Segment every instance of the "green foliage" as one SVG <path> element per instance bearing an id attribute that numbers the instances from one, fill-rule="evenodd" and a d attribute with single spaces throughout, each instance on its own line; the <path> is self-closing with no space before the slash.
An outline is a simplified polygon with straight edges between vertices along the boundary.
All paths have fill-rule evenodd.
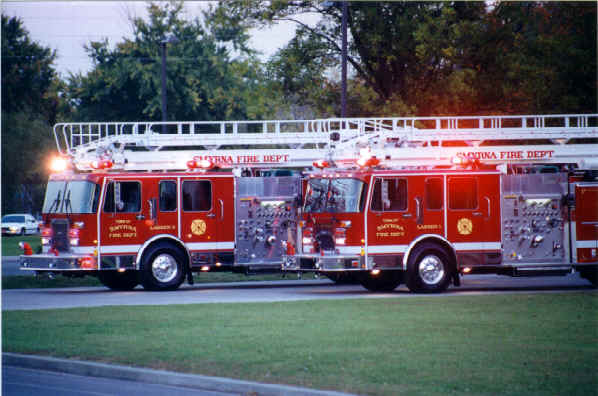
<path id="1" fill-rule="evenodd" d="M 18 18 L 9 18 L 2 14 L 2 145 L 1 149 L 2 161 L 2 213 L 13 211 L 37 213 L 41 207 L 43 196 L 43 186 L 47 173 L 45 167 L 46 156 L 53 150 L 54 144 L 51 134 L 51 125 L 56 119 L 62 108 L 58 93 L 60 85 L 52 65 L 56 56 L 55 51 L 31 41 L 29 35 Z"/>
<path id="2" fill-rule="evenodd" d="M 565 2 L 503 2 L 492 4 L 481 2 L 348 2 L 349 51 L 348 61 L 354 72 L 349 89 L 349 112 L 355 116 L 378 115 L 394 116 L 409 115 L 462 115 L 466 114 L 585 113 L 598 111 L 596 72 L 596 4 Z M 270 61 L 272 76 L 290 106 L 310 106 L 319 115 L 338 114 L 339 91 L 337 74 L 330 70 L 340 64 L 341 14 L 339 2 L 302 2 L 237 0 L 222 3 L 218 11 L 221 17 L 249 27 L 259 27 L 282 21 L 294 21 L 298 27 L 295 38 Z M 314 25 L 305 24 L 301 16 L 309 13 L 319 14 L 320 20 Z"/>
<path id="3" fill-rule="evenodd" d="M 69 95 L 76 104 L 77 110 L 76 117 L 83 120 L 161 120 L 161 43 L 169 34 L 177 38 L 178 42 L 166 44 L 167 58 L 167 76 L 168 120 L 208 120 L 260 118 L 268 111 L 268 103 L 253 99 L 254 91 L 259 90 L 260 66 L 246 46 L 247 34 L 233 26 L 220 26 L 211 16 L 212 10 L 205 11 L 202 17 L 189 21 L 182 18 L 183 3 L 174 1 L 165 4 L 153 3 L 149 5 L 149 21 L 138 18 L 132 20 L 134 31 L 134 39 L 126 39 L 111 49 L 108 41 L 91 42 L 86 48 L 93 61 L 93 70 L 86 75 L 71 75 L 69 83 Z M 239 56 L 233 58 L 229 43 L 238 50 Z"/>
<path id="4" fill-rule="evenodd" d="M 11 18 L 1 15 L 2 43 L 1 49 L 2 55 L 2 111 L 14 113 L 31 110 L 41 114 L 42 118 L 54 123 L 56 114 L 57 97 L 51 89 L 56 77 L 56 73 L 52 66 L 56 56 L 56 52 L 32 41 L 22 24 L 21 20 L 15 17 Z"/>

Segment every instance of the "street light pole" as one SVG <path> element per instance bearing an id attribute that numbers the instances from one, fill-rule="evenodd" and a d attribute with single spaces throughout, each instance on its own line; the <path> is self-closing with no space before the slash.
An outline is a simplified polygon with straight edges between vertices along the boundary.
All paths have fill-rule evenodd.
<path id="1" fill-rule="evenodd" d="M 161 96 L 162 118 L 162 133 L 166 133 L 167 111 L 167 104 L 166 81 L 166 47 L 167 41 L 163 39 L 160 44 L 161 46 Z"/>
<path id="2" fill-rule="evenodd" d="M 347 1 L 342 1 L 342 21 L 341 25 L 342 33 L 342 54 L 341 77 L 341 117 L 344 118 L 347 116 L 347 11 Z"/>

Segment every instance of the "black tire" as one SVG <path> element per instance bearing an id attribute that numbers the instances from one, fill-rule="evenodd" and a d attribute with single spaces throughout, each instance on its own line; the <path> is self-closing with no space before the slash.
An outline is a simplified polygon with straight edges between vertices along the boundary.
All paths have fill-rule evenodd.
<path id="1" fill-rule="evenodd" d="M 579 270 L 580 274 L 581 277 L 591 282 L 594 287 L 598 287 L 598 267 L 589 267 L 587 268 L 583 268 Z"/>
<path id="2" fill-rule="evenodd" d="M 328 272 L 323 274 L 336 284 L 342 285 L 343 284 L 359 284 L 360 280 L 357 273 L 346 271 L 348 272 Z"/>
<path id="3" fill-rule="evenodd" d="M 145 290 L 161 291 L 176 290 L 185 279 L 185 267 L 186 259 L 181 249 L 169 243 L 159 242 L 149 248 L 144 254 L 141 262 L 140 275 L 140 281 Z"/>
<path id="4" fill-rule="evenodd" d="M 24 228 L 22 228 L 20 234 L 21 236 L 25 236 L 26 234 L 26 229 Z"/>
<path id="5" fill-rule="evenodd" d="M 105 286 L 112 290 L 119 291 L 126 291 L 134 289 L 139 283 L 139 279 L 137 271 L 131 270 L 123 272 L 118 272 L 115 270 L 104 270 L 98 272 L 98 277 L 101 283 Z"/>
<path id="6" fill-rule="evenodd" d="M 418 293 L 437 293 L 445 291 L 448 287 L 454 272 L 455 265 L 450 258 L 445 249 L 434 243 L 424 242 L 414 248 L 409 257 L 407 265 L 407 273 L 406 284 L 410 291 Z"/>
<path id="7" fill-rule="evenodd" d="M 361 273 L 359 277 L 359 281 L 363 287 L 370 291 L 375 292 L 389 292 L 394 290 L 402 281 L 403 276 L 402 272 L 398 271 L 382 271 L 377 275 L 373 275 L 369 272 Z"/>

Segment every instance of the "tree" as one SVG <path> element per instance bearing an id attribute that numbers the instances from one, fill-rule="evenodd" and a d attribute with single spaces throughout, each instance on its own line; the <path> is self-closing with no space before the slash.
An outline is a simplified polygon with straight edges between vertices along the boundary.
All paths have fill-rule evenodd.
<path id="1" fill-rule="evenodd" d="M 485 2 L 348 2 L 348 22 L 350 42 L 348 61 L 355 71 L 349 93 L 353 115 L 445 115 L 492 113 L 561 112 L 587 112 L 596 111 L 596 4 L 563 2 L 499 3 L 492 5 Z M 332 60 L 340 63 L 340 2 L 282 1 L 252 1 L 238 0 L 219 5 L 217 16 L 250 27 L 266 26 L 281 21 L 294 21 L 298 27 L 296 37 L 277 56 L 292 59 L 287 62 L 275 59 L 276 64 L 284 64 L 289 73 L 279 69 L 276 77 L 289 98 L 296 98 L 305 104 L 318 104 L 321 97 L 331 97 L 338 90 L 336 81 L 326 77 Z M 299 15 L 316 12 L 321 18 L 315 26 L 304 23 Z M 293 60 L 308 60 L 303 74 L 290 65 Z M 326 112 L 326 108 L 319 107 L 319 112 Z M 304 80 L 318 84 L 303 84 Z"/>
<path id="2" fill-rule="evenodd" d="M 210 18 L 211 8 L 204 12 L 203 17 L 188 21 L 182 18 L 183 2 L 172 2 L 164 4 L 149 4 L 149 21 L 138 18 L 132 20 L 134 31 L 134 39 L 125 39 L 110 50 L 108 41 L 91 42 L 86 48 L 93 61 L 93 70 L 86 75 L 71 75 L 69 81 L 69 96 L 76 105 L 77 117 L 82 120 L 136 120 L 140 119 L 161 120 L 161 76 L 160 43 L 169 34 L 175 35 L 179 43 L 167 44 L 167 80 L 168 120 L 211 120 L 220 119 L 259 118 L 271 111 L 269 101 L 254 100 L 254 93 L 260 90 L 259 79 L 262 72 L 261 67 L 246 45 L 247 38 L 242 31 L 235 30 L 233 26 L 218 26 Z M 230 50 L 236 48 L 239 54 L 234 60 Z"/>
<path id="3" fill-rule="evenodd" d="M 43 186 L 47 173 L 44 166 L 48 153 L 53 150 L 54 144 L 51 134 L 51 123 L 55 122 L 60 106 L 60 100 L 57 93 L 59 85 L 52 65 L 56 56 L 55 52 L 32 41 L 18 18 L 9 18 L 2 15 L 2 150 L 2 211 L 25 211 L 34 213 L 40 209 L 43 196 Z"/>

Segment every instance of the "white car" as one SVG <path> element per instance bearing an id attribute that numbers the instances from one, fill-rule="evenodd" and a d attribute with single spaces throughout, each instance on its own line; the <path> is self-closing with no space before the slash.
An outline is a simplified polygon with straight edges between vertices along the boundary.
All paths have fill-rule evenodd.
<path id="1" fill-rule="evenodd" d="M 11 214 L 3 216 L 1 221 L 2 235 L 19 235 L 34 234 L 39 233 L 39 223 L 32 215 L 26 214 Z"/>

